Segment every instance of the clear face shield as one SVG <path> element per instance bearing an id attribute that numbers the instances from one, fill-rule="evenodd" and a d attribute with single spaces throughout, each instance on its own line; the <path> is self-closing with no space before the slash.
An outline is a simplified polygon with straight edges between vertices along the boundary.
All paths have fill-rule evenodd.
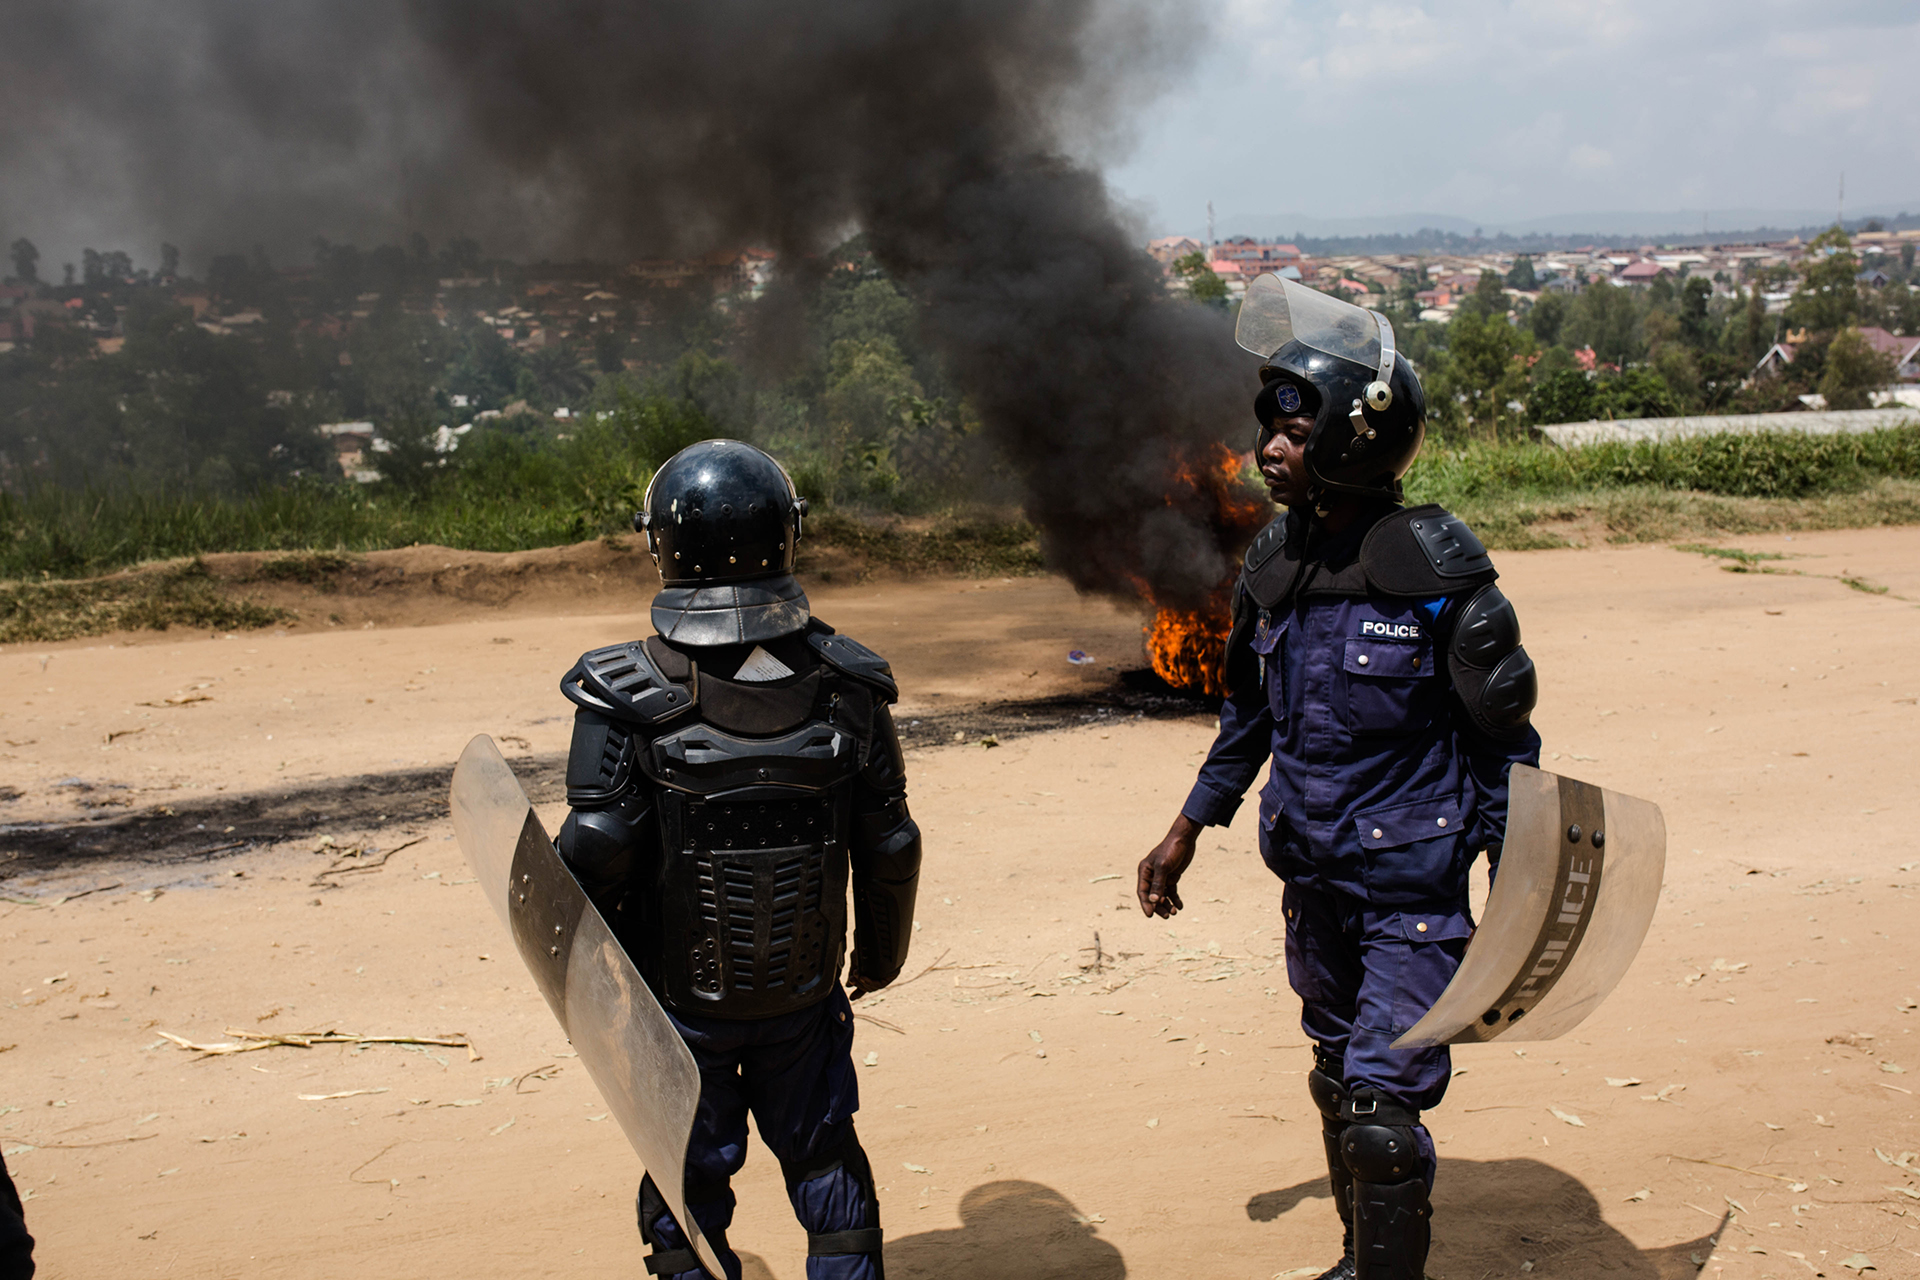
<path id="1" fill-rule="evenodd" d="M 1273 274 L 1258 276 L 1247 288 L 1236 326 L 1236 342 L 1245 349 L 1267 361 L 1291 341 L 1377 371 L 1375 380 L 1364 389 L 1364 405 L 1378 412 L 1392 406 L 1391 382 L 1396 350 L 1392 324 L 1382 313 L 1361 308 Z M 1369 436 L 1358 400 L 1351 409 L 1357 430 Z"/>

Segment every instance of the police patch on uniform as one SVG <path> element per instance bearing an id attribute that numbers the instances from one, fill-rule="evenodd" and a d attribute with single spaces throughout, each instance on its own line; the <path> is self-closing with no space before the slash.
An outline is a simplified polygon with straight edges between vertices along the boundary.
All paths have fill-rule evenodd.
<path id="1" fill-rule="evenodd" d="M 1425 635 L 1419 624 L 1400 622 L 1388 622 L 1368 619 L 1360 622 L 1360 635 L 1366 637 L 1397 639 L 1419 639 Z"/>
<path id="2" fill-rule="evenodd" d="M 1296 386 L 1283 382 L 1275 391 L 1275 405 L 1280 412 L 1290 414 L 1299 411 L 1302 402 L 1299 390 Z"/>

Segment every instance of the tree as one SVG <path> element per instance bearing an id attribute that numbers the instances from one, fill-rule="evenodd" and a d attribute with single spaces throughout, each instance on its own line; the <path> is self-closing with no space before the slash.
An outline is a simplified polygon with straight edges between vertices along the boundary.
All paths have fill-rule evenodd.
<path id="1" fill-rule="evenodd" d="M 1760 286 L 1756 283 L 1748 293 L 1744 309 L 1742 332 L 1745 358 L 1750 362 L 1756 362 L 1764 355 L 1772 341 L 1772 327 L 1767 316 Z"/>
<path id="2" fill-rule="evenodd" d="M 1816 332 L 1834 333 L 1854 322 L 1860 313 L 1860 299 L 1856 276 L 1859 270 L 1857 257 L 1852 253 L 1850 237 L 1836 225 L 1810 242 L 1802 259 L 1803 269 L 1802 283 L 1789 304 L 1789 317 L 1793 322 Z"/>
<path id="3" fill-rule="evenodd" d="M 1470 424 L 1497 435 L 1501 421 L 1511 418 L 1507 403 L 1523 399 L 1526 392 L 1526 367 L 1522 358 L 1531 352 L 1531 336 L 1511 324 L 1503 311 L 1493 314 L 1465 304 L 1447 328 L 1448 367 L 1436 390 L 1459 406 Z M 1490 276 L 1494 294 L 1501 297 L 1499 278 L 1488 273 L 1482 279 L 1483 287 Z"/>
<path id="4" fill-rule="evenodd" d="M 1561 368 L 1535 383 L 1527 400 L 1529 419 L 1536 424 L 1548 424 L 1585 421 L 1595 418 L 1595 389 L 1589 377 L 1578 368 Z"/>
<path id="5" fill-rule="evenodd" d="M 1558 343 L 1569 312 L 1569 304 L 1565 294 L 1555 291 L 1550 291 L 1542 294 L 1527 314 L 1526 322 L 1540 344 L 1549 347 Z"/>
<path id="6" fill-rule="evenodd" d="M 40 254 L 32 242 L 24 238 L 19 238 L 12 242 L 10 249 L 15 278 L 22 283 L 34 283 L 38 281 L 37 264 Z"/>
<path id="7" fill-rule="evenodd" d="M 1825 370 L 1818 385 L 1829 409 L 1864 409 L 1871 406 L 1871 394 L 1894 381 L 1896 369 L 1893 357 L 1874 348 L 1856 328 L 1841 329 L 1828 348 Z"/>
<path id="8" fill-rule="evenodd" d="M 1642 324 L 1644 304 L 1635 290 L 1601 282 L 1588 287 L 1580 294 L 1571 311 L 1562 340 L 1571 346 L 1592 346 L 1599 363 L 1619 368 L 1641 357 L 1646 349 Z"/>
<path id="9" fill-rule="evenodd" d="M 1524 254 L 1516 259 L 1505 280 L 1507 287 L 1528 292 L 1536 290 L 1540 285 L 1531 258 Z"/>
<path id="10" fill-rule="evenodd" d="M 1228 296 L 1226 282 L 1213 272 L 1205 254 L 1197 250 L 1176 260 L 1173 265 L 1173 273 L 1185 280 L 1189 296 L 1197 301 L 1224 306 Z"/>
<path id="11" fill-rule="evenodd" d="M 1680 339 L 1695 349 L 1704 348 L 1707 342 L 1709 318 L 1709 304 L 1713 291 L 1711 282 L 1705 278 L 1694 276 L 1682 282 L 1679 299 Z"/>
<path id="12" fill-rule="evenodd" d="M 1491 270 L 1483 270 L 1476 284 L 1474 292 L 1462 301 L 1459 308 L 1459 314 L 1476 314 L 1482 316 L 1504 316 L 1509 309 L 1501 277 Z"/>

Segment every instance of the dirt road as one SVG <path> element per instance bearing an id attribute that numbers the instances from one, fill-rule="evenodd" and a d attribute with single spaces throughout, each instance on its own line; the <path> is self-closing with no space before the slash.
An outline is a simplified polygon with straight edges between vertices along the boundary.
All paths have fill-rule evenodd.
<path id="1" fill-rule="evenodd" d="M 569 733 L 556 678 L 579 650 L 644 631 L 640 613 L 564 615 L 508 608 L 433 626 L 136 638 L 0 651 L 0 784 L 0 860 L 0 1143 L 24 1193 L 45 1276 L 639 1275 L 633 1160 L 465 870 L 432 787 L 471 733 L 491 732 L 538 778 L 542 815 L 558 820 L 550 769 Z M 1499 560 L 1542 674 L 1546 766 L 1660 801 L 1672 832 L 1668 890 L 1644 951 L 1618 993 L 1567 1040 L 1465 1049 L 1447 1102 L 1428 1116 L 1442 1152 L 1431 1274 L 1444 1280 L 1580 1276 L 1734 1276 L 1920 1276 L 1920 1062 L 1915 897 L 1919 887 L 1920 529 L 1752 540 L 1776 574 L 1722 572 L 1726 560 L 1662 547 L 1503 554 Z M 1176 808 L 1211 737 L 1211 718 L 1098 700 L 1139 657 L 1139 619 L 1044 579 L 818 589 L 816 611 L 890 656 L 906 690 L 902 722 L 924 721 L 909 763 L 929 856 L 908 980 L 861 1005 L 862 1134 L 880 1173 L 893 1276 L 1311 1276 L 1333 1259 L 1338 1237 L 1302 1074 L 1310 1064 L 1280 958 L 1279 887 L 1254 855 L 1251 811 L 1207 840 L 1172 924 L 1143 921 L 1130 899 L 1131 866 Z M 735 1243 L 755 1257 L 748 1274 L 798 1280 L 804 1249 L 771 1159 L 757 1149 L 740 1181 Z M 336 1031 L 468 1042 L 472 1045 L 324 1044 L 201 1058 L 163 1037 L 230 1042 L 228 1031 Z M 1030 733 L 1003 707 L 999 748 L 977 746 L 979 705 L 1062 697 Z"/>

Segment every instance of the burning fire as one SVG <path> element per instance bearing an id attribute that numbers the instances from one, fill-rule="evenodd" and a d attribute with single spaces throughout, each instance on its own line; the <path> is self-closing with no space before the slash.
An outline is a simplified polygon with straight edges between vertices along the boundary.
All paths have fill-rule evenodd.
<path id="1" fill-rule="evenodd" d="M 1172 687 L 1213 696 L 1226 695 L 1226 641 L 1231 628 L 1232 577 L 1212 590 L 1205 605 L 1198 609 L 1159 604 L 1153 622 L 1145 629 L 1147 651 L 1153 671 Z M 1198 461 L 1189 461 L 1175 471 L 1167 502 L 1207 506 L 1210 523 L 1224 551 L 1237 552 L 1273 515 L 1270 506 L 1247 489 L 1242 477 L 1248 461 L 1222 444 L 1214 444 Z"/>

